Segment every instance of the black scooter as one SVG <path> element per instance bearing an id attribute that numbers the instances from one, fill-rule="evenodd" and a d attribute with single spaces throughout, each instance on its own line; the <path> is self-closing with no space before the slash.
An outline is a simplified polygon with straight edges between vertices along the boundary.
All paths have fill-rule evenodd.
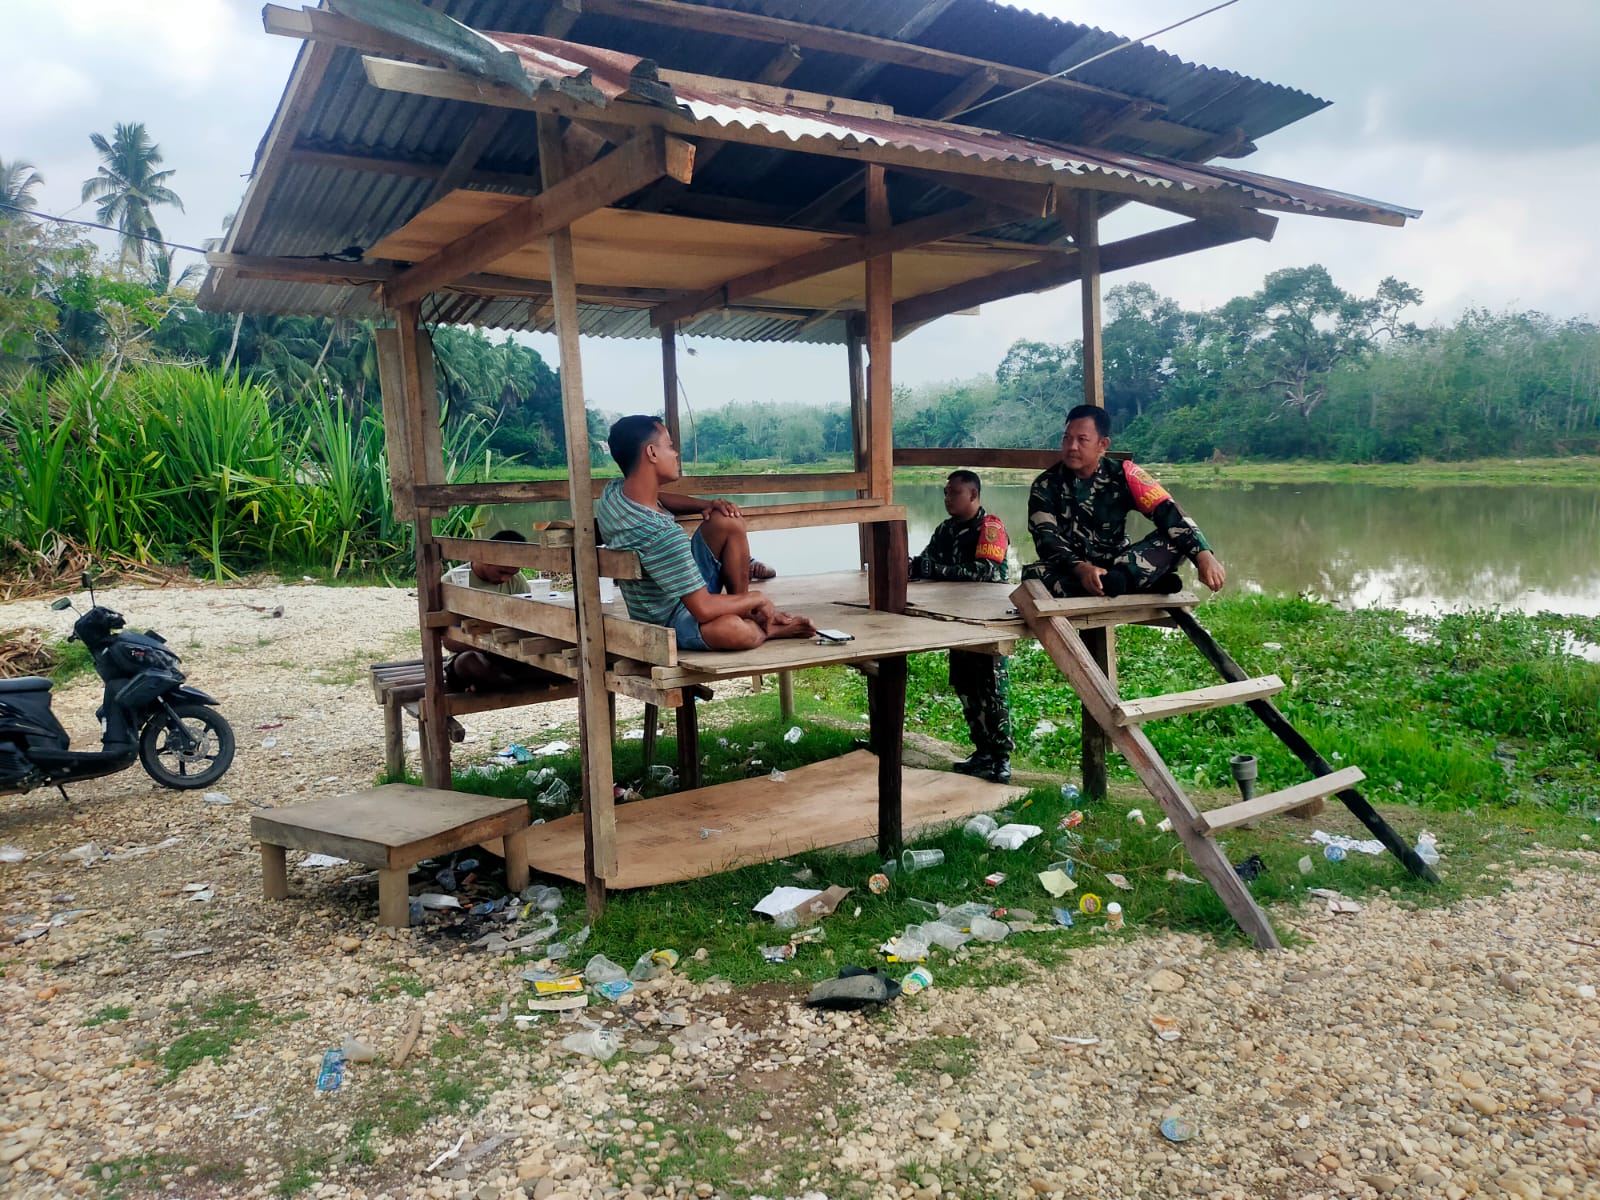
<path id="1" fill-rule="evenodd" d="M 231 767 L 236 741 L 229 723 L 215 710 L 217 700 L 188 685 L 176 665 L 181 661 L 156 632 L 122 632 L 124 616 L 97 604 L 88 574 L 82 577 L 92 607 L 77 618 L 69 641 L 81 640 L 91 653 L 97 674 L 104 680 L 104 699 L 96 714 L 102 725 L 102 748 L 98 751 L 70 751 L 68 735 L 51 710 L 51 681 L 41 678 L 0 679 L 0 795 L 106 776 L 128 768 L 137 757 L 150 776 L 165 787 L 188 790 L 210 786 Z M 56 612 L 75 607 L 69 597 L 50 605 Z"/>

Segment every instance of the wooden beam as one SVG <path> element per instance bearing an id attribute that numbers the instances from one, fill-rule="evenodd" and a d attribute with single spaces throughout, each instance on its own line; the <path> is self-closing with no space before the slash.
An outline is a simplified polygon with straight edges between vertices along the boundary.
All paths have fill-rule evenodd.
<path id="1" fill-rule="evenodd" d="M 1011 87 L 1038 84 L 1049 90 L 1069 92 L 1080 102 L 1121 106 L 1137 98 L 1076 80 L 904 42 L 738 11 L 668 0 L 582 0 L 585 12 L 715 35 L 774 44 L 790 43 L 797 47 L 964 78 L 984 68 L 995 70 L 998 83 Z"/>
<path id="2" fill-rule="evenodd" d="M 891 502 L 893 486 L 893 441 L 891 360 L 893 336 L 893 274 L 890 244 L 891 220 L 884 169 L 876 165 L 868 167 L 866 198 L 870 240 L 876 252 L 867 260 L 865 285 L 868 353 L 869 357 L 867 403 L 870 432 L 869 489 L 872 497 L 882 503 Z"/>
<path id="3" fill-rule="evenodd" d="M 553 574 L 569 574 L 575 569 L 572 547 L 548 547 L 534 543 L 486 539 L 437 538 L 442 555 L 453 560 L 532 569 Z M 600 573 L 610 578 L 634 580 L 644 578 L 637 554 L 630 551 L 615 551 L 603 547 L 598 550 Z"/>
<path id="4" fill-rule="evenodd" d="M 442 585 L 442 599 L 445 610 L 460 617 L 469 617 L 541 637 L 554 638 L 568 645 L 579 642 L 578 619 L 574 605 L 531 599 L 447 583 Z M 670 628 L 604 614 L 604 627 L 610 653 L 664 667 L 675 667 L 677 654 L 674 633 Z"/>
<path id="5" fill-rule="evenodd" d="M 792 43 L 785 43 L 776 51 L 772 57 L 756 76 L 755 82 L 764 85 L 777 86 L 783 83 L 805 60 L 799 48 Z"/>
<path id="6" fill-rule="evenodd" d="M 583 12 L 581 0 L 555 0 L 540 27 L 541 36 L 559 39 L 564 39 Z"/>
<path id="7" fill-rule="evenodd" d="M 415 482 L 410 441 L 412 427 L 406 418 L 405 385 L 399 332 L 392 328 L 381 328 L 373 331 L 379 375 L 379 388 L 392 511 L 396 520 L 409 522 L 416 520 Z"/>
<path id="8" fill-rule="evenodd" d="M 862 191 L 865 186 L 865 175 L 864 171 L 853 171 L 839 182 L 826 189 L 811 201 L 788 217 L 784 223 L 791 226 L 806 227 L 822 226 L 847 203 Z"/>
<path id="9" fill-rule="evenodd" d="M 1196 821 L 1201 832 L 1210 835 L 1279 813 L 1298 808 L 1353 786 L 1367 778 L 1359 767 L 1348 767 L 1329 774 L 1219 809 L 1201 812 Z"/>
<path id="10" fill-rule="evenodd" d="M 714 92 L 722 95 L 763 104 L 816 110 L 820 112 L 880 119 L 892 118 L 895 114 L 893 106 L 864 101 L 836 95 L 806 91 L 725 77 L 659 68 L 657 74 L 659 79 L 673 87 Z"/>
<path id="11" fill-rule="evenodd" d="M 547 225 L 559 352 L 559 367 L 574 537 L 574 598 L 581 669 L 579 706 L 580 744 L 583 761 L 583 798 L 586 888 L 591 916 L 598 916 L 605 902 L 605 879 L 617 872 L 611 729 L 606 691 L 606 639 L 598 589 L 599 571 L 587 417 L 580 353 L 580 327 L 572 235 L 568 224 Z M 651 139 L 648 144 L 631 143 L 578 176 L 564 178 L 559 121 L 550 116 L 540 116 L 538 130 L 543 196 L 552 196 L 565 187 L 584 178 L 607 179 L 608 190 L 652 170 L 651 179 L 672 172 L 666 139 Z M 681 175 L 686 182 L 692 169 L 692 147 L 681 143 Z M 611 176 L 593 176 L 613 158 L 626 157 Z"/>
<path id="12" fill-rule="evenodd" d="M 853 500 L 815 501 L 788 504 L 743 506 L 741 510 L 747 527 L 751 531 L 810 528 L 833 525 L 872 524 L 902 520 L 905 516 L 905 506 L 880 503 L 870 498 Z M 679 518 L 679 523 L 687 529 L 693 529 L 701 519 L 692 515 Z"/>
<path id="13" fill-rule="evenodd" d="M 974 70 L 959 81 L 924 114 L 929 120 L 948 121 L 962 113 L 999 84 L 999 73 L 993 66 L 985 65 Z"/>
<path id="14" fill-rule="evenodd" d="M 975 203 L 858 237 L 845 239 L 732 279 L 684 299 L 663 304 L 651 313 L 651 324 L 658 328 L 805 280 L 865 261 L 874 256 L 885 255 L 993 226 L 1002 219 L 992 207 Z"/>
<path id="15" fill-rule="evenodd" d="M 932 319 L 1016 295 L 1046 290 L 1081 279 L 1077 255 L 1064 259 L 1057 255 L 1046 261 L 1012 269 L 900 301 L 895 306 L 896 337 Z M 1100 249 L 1101 272 L 1120 270 L 1203 249 L 1239 241 L 1255 235 L 1227 220 L 1198 220 L 1115 242 Z"/>
<path id="16" fill-rule="evenodd" d="M 931 156 L 925 149 L 852 140 L 846 143 L 820 136 L 797 136 L 755 125 L 700 123 L 687 114 L 640 103 L 616 101 L 603 110 L 608 122 L 636 127 L 656 127 L 689 138 L 713 137 L 728 142 L 878 164 L 894 168 L 927 168 Z M 545 89 L 527 97 L 509 88 L 485 83 L 462 73 L 411 63 L 368 57 L 363 60 L 369 83 L 382 89 L 555 114 L 578 120 L 595 117 L 595 106 Z M 1070 175 L 1041 162 L 982 159 L 940 155 L 940 168 L 955 174 L 1096 190 L 1143 199 L 1169 192 L 1169 188 L 1106 172 L 1091 171 Z M 1210 194 L 1219 206 L 1305 213 L 1291 203 L 1270 201 L 1236 190 L 1219 190 Z M 1313 215 L 1390 226 L 1404 225 L 1405 218 L 1397 213 L 1319 210 Z"/>
<path id="17" fill-rule="evenodd" d="M 479 159 L 510 118 L 510 109 L 491 108 L 480 109 L 465 135 L 458 144 L 422 203 L 421 208 L 427 208 L 461 186 L 476 166 Z"/>
<path id="18" fill-rule="evenodd" d="M 1116 711 L 1116 724 L 1124 726 L 1242 703 L 1276 694 L 1285 688 L 1283 681 L 1276 674 L 1162 695 L 1120 701 Z"/>
<path id="19" fill-rule="evenodd" d="M 385 287 L 386 302 L 392 306 L 408 303 L 484 267 L 587 214 L 610 205 L 666 174 L 687 183 L 692 174 L 693 146 L 659 131 L 647 131 L 578 174 L 565 178 L 511 210 L 442 247 L 423 262 L 401 273 Z M 558 142 L 550 150 L 559 160 L 562 152 Z"/>
<path id="20" fill-rule="evenodd" d="M 1082 347 L 1080 356 L 1083 379 L 1083 403 L 1104 409 L 1100 247 L 1098 206 L 1093 192 L 1080 195 L 1074 241 L 1079 252 L 1077 264 L 1080 280 Z M 1104 800 L 1107 789 L 1107 760 L 1110 740 L 1107 728 L 1084 704 L 1080 735 L 1083 795 L 1094 801 Z M 1117 689 L 1115 634 L 1113 626 L 1084 631 L 1083 644 L 1115 693 Z"/>
<path id="21" fill-rule="evenodd" d="M 1009 210 L 1031 219 L 1047 218 L 1057 211 L 1060 191 L 1052 184 L 1005 181 L 929 169 L 901 167 L 894 173 L 926 183 L 944 187 Z"/>

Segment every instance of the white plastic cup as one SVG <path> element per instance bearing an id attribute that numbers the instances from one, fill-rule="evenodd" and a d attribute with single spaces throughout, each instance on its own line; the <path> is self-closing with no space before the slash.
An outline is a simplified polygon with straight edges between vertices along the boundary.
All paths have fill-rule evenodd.
<path id="1" fill-rule="evenodd" d="M 983 840 L 998 827 L 994 818 L 986 814 L 980 814 L 972 817 L 963 825 L 963 831 L 965 835 Z"/>
<path id="2" fill-rule="evenodd" d="M 901 859 L 901 868 L 909 873 L 943 864 L 945 860 L 945 853 L 940 849 L 926 849 L 916 850 L 908 849 L 903 852 Z"/>

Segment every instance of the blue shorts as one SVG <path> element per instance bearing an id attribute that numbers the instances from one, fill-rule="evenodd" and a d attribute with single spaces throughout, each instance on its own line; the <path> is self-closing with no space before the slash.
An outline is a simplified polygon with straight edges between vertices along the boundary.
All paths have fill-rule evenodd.
<path id="1" fill-rule="evenodd" d="M 709 649 L 701 634 L 699 624 L 680 600 L 675 607 L 667 623 L 675 631 L 677 647 L 681 650 L 702 651 Z M 703 537 L 703 529 L 697 529 L 691 540 L 691 550 L 707 590 L 712 594 L 722 593 L 721 563 L 709 548 Z"/>

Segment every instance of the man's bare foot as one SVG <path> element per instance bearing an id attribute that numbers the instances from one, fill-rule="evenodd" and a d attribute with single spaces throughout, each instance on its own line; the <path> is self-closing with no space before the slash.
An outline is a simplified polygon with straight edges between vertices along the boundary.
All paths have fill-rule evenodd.
<path id="1" fill-rule="evenodd" d="M 789 638 L 808 638 L 815 635 L 816 630 L 814 625 L 808 618 L 777 612 L 768 624 L 767 633 L 768 639 Z"/>

